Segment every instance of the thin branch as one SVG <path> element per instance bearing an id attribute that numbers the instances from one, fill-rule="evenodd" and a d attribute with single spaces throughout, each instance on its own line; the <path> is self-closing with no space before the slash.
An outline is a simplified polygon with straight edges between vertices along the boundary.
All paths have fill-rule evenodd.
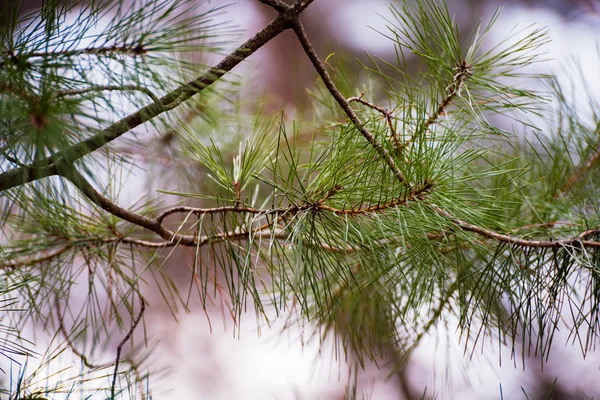
<path id="1" fill-rule="evenodd" d="M 122 348 L 130 339 L 135 329 L 141 320 L 145 310 L 146 305 L 144 299 L 140 296 L 141 308 L 139 314 L 133 322 L 130 330 L 117 347 L 117 352 L 115 364 L 111 389 L 111 399 L 115 399 L 115 391 L 116 381 Z"/>
<path id="2" fill-rule="evenodd" d="M 471 65 L 467 64 L 464 59 L 455 69 L 456 73 L 453 77 L 453 82 L 446 90 L 447 94 L 438 105 L 436 112 L 427 119 L 424 124 L 424 129 L 428 128 L 439 120 L 439 118 L 445 114 L 446 109 L 457 95 L 460 96 L 461 90 L 465 82 L 472 74 Z"/>
<path id="3" fill-rule="evenodd" d="M 254 214 L 265 214 L 279 213 L 289 211 L 289 208 L 259 209 L 251 207 L 237 206 L 226 206 L 210 208 L 199 208 L 183 206 L 176 207 L 166 210 L 157 216 L 156 220 L 161 224 L 167 216 L 178 213 L 191 213 L 197 215 L 214 214 L 230 212 Z"/>
<path id="4" fill-rule="evenodd" d="M 0 269 L 11 269 L 25 267 L 34 265 L 45 262 L 50 261 L 60 256 L 70 249 L 71 249 L 71 246 L 65 246 L 50 254 L 33 258 L 28 257 L 28 258 L 21 260 L 9 260 L 4 262 L 0 264 Z"/>
<path id="5" fill-rule="evenodd" d="M 594 151 L 593 155 L 584 163 L 577 168 L 571 175 L 568 179 L 566 183 L 559 193 L 563 195 L 571 189 L 575 184 L 579 183 L 588 172 L 593 166 L 599 163 L 600 159 L 600 144 Z"/>
<path id="6" fill-rule="evenodd" d="M 260 209 L 249 207 L 229 206 L 210 208 L 176 207 L 165 211 L 156 218 L 150 218 L 130 211 L 119 206 L 95 190 L 77 171 L 73 171 L 67 178 L 93 202 L 106 211 L 133 224 L 149 230 L 161 236 L 166 241 L 151 241 L 123 236 L 119 234 L 113 238 L 97 238 L 91 242 L 114 243 L 121 243 L 150 248 L 161 248 L 177 246 L 200 246 L 232 239 L 241 239 L 248 238 L 249 240 L 269 238 L 286 241 L 287 237 L 284 229 L 278 229 L 273 232 L 268 229 L 273 225 L 267 223 L 251 230 L 237 229 L 212 235 L 185 235 L 177 234 L 163 226 L 163 222 L 166 217 L 178 213 L 192 213 L 198 215 L 233 212 L 253 214 L 263 216 L 274 214 L 282 216 L 306 211 L 329 212 L 339 216 L 352 215 L 357 216 L 383 212 L 401 205 L 405 206 L 412 201 L 422 200 L 424 195 L 432 188 L 433 184 L 427 184 L 417 190 L 413 190 L 410 195 L 384 203 L 356 209 L 340 209 L 323 204 L 323 200 L 300 206 L 294 205 L 273 209 Z M 600 242 L 585 239 L 600 232 L 600 227 L 585 231 L 576 237 L 568 239 L 543 241 L 523 239 L 491 231 L 455 218 L 437 206 L 432 204 L 433 209 L 439 214 L 449 219 L 463 230 L 473 232 L 495 240 L 527 247 L 552 247 L 575 246 L 600 247 Z M 33 265 L 52 260 L 73 247 L 65 246 L 51 254 L 36 258 L 28 258 L 24 260 L 12 260 L 2 264 L 0 268 L 14 268 Z M 353 252 L 357 250 L 351 246 L 344 247 L 332 246 L 326 243 L 317 243 L 313 245 L 332 252 Z M 439 235 L 429 234 L 428 239 L 435 240 Z"/>
<path id="7" fill-rule="evenodd" d="M 566 239 L 552 240 L 529 240 L 498 233 L 469 223 L 455 217 L 450 214 L 436 205 L 431 204 L 432 209 L 442 216 L 446 217 L 456 226 L 465 231 L 469 231 L 500 242 L 512 244 L 525 247 L 540 248 L 584 247 L 600 248 L 600 241 L 584 240 L 583 238 L 599 231 L 595 229 L 587 231 L 576 237 Z"/>
<path id="8" fill-rule="evenodd" d="M 313 203 L 308 203 L 304 205 L 291 205 L 287 207 L 283 207 L 268 209 L 260 209 L 252 207 L 238 206 L 226 206 L 211 208 L 199 208 L 183 206 L 171 208 L 161 213 L 156 219 L 160 224 L 167 216 L 178 213 L 185 213 L 199 215 L 225 213 L 229 212 L 262 215 L 294 213 L 309 210 L 327 211 L 335 214 L 346 215 L 358 215 L 382 212 L 388 209 L 393 208 L 399 205 L 407 205 L 408 202 L 414 201 L 432 189 L 433 184 L 428 183 L 418 189 L 413 191 L 408 195 L 404 197 L 394 199 L 386 203 L 372 205 L 361 208 L 340 209 L 323 204 L 331 195 L 329 192 L 326 197 Z"/>
<path id="9" fill-rule="evenodd" d="M 361 97 L 352 97 L 347 99 L 348 102 L 358 102 L 381 113 L 385 118 L 391 133 L 392 138 L 394 141 L 395 148 L 401 150 L 404 146 L 400 142 L 392 120 L 392 113 L 386 109 L 369 102 L 362 99 L 364 93 L 361 93 Z"/>
<path id="10" fill-rule="evenodd" d="M 142 45 L 138 44 L 120 45 L 114 45 L 106 47 L 103 46 L 99 47 L 90 47 L 83 49 L 45 52 L 35 52 L 14 54 L 14 52 L 10 51 L 5 52 L 8 57 L 14 60 L 13 63 L 16 63 L 28 58 L 71 57 L 83 55 L 103 55 L 117 53 L 125 54 L 135 56 L 139 56 L 145 54 L 147 51 Z"/>
<path id="11" fill-rule="evenodd" d="M 368 129 L 364 125 L 346 99 L 338 90 L 328 73 L 324 64 L 322 63 L 309 40 L 299 19 L 297 17 L 293 22 L 293 29 L 308 57 L 319 74 L 328 90 L 344 111 L 354 125 L 371 145 L 382 157 L 393 172 L 399 182 L 403 183 L 407 187 L 409 187 L 409 183 L 405 181 L 404 175 L 397 166 L 394 160 L 389 153 Z"/>
<path id="12" fill-rule="evenodd" d="M 176 242 L 185 245 L 195 245 L 195 240 L 193 236 L 186 236 L 177 234 L 165 228 L 157 219 L 148 217 L 131 211 L 116 204 L 98 192 L 94 188 L 73 166 L 69 172 L 63 172 L 63 176 L 70 181 L 89 199 L 95 204 L 106 211 L 122 219 L 151 231 L 157 234 L 164 239 L 171 242 Z"/>
<path id="13" fill-rule="evenodd" d="M 80 359 L 87 368 L 94 369 L 101 369 L 106 367 L 108 365 L 97 365 L 90 362 L 86 356 L 77 349 L 71 340 L 68 333 L 65 328 L 63 322 L 64 318 L 60 309 L 59 300 L 57 296 L 55 303 L 55 307 L 58 318 L 58 326 L 59 330 L 63 336 L 67 344 L 73 353 L 80 358 Z"/>
<path id="14" fill-rule="evenodd" d="M 291 26 L 292 22 L 305 7 L 305 5 L 298 10 L 292 9 L 278 15 L 274 20 L 241 46 L 204 74 L 170 92 L 161 98 L 159 104 L 153 103 L 138 110 L 87 139 L 44 160 L 35 162 L 23 167 L 16 168 L 0 174 L 0 192 L 15 187 L 49 176 L 57 175 L 57 165 L 70 164 L 102 147 L 138 126 L 175 107 L 214 83 L 240 63 L 272 39 Z"/>
<path id="15" fill-rule="evenodd" d="M 457 95 L 457 91 L 450 91 L 439 104 L 437 109 L 435 113 L 430 116 L 424 123 L 425 130 L 438 121 L 440 117 L 444 115 L 446 109 L 450 104 L 455 96 Z"/>

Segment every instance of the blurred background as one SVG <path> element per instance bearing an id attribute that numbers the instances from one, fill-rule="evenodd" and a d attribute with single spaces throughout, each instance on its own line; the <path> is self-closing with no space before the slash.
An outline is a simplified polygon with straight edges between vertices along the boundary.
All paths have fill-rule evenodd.
<path id="1" fill-rule="evenodd" d="M 217 305 L 205 312 L 198 306 L 174 318 L 150 288 L 149 296 L 157 298 L 146 314 L 148 333 L 158 344 L 151 357 L 160 366 L 168 366 L 167 377 L 150 382 L 156 399 L 343 399 L 348 396 L 348 387 L 357 384 L 357 398 L 413 400 L 423 398 L 450 399 L 590 399 L 600 397 L 600 355 L 591 353 L 584 358 L 568 332 L 558 332 L 549 361 L 521 356 L 521 350 L 499 346 L 493 339 L 474 351 L 461 344 L 455 325 L 446 324 L 433 331 L 412 356 L 404 372 L 392 371 L 392 359 L 356 369 L 353 356 L 337 353 L 332 343 L 321 346 L 317 339 L 310 340 L 293 328 L 285 330 L 281 321 L 258 330 L 253 312 L 243 317 L 235 330 L 224 306 Z M 480 19 L 487 21 L 498 7 L 505 8 L 487 44 L 498 44 L 514 26 L 524 28 L 533 24 L 548 28 L 552 42 L 545 47 L 547 62 L 533 66 L 531 72 L 552 73 L 574 93 L 582 85 L 600 97 L 600 75 L 598 45 L 600 34 L 600 2 L 591 0 L 448 0 L 448 4 L 460 27 L 461 37 L 468 38 Z M 349 69 L 361 70 L 355 59 L 366 59 L 365 51 L 391 61 L 395 57 L 393 43 L 385 37 L 390 0 L 316 0 L 301 17 L 308 33 L 322 59 L 333 53 L 329 60 L 332 67 L 343 60 Z M 242 77 L 242 103 L 251 108 L 260 107 L 266 113 L 285 111 L 290 118 L 312 106 L 306 90 L 314 87 L 317 76 L 292 33 L 287 31 L 261 49 L 233 72 Z M 156 148 L 140 146 L 131 150 L 141 171 L 158 171 L 159 175 L 139 172 L 128 176 L 120 202 L 124 205 L 130 204 L 142 194 L 160 186 L 168 179 L 168 172 L 161 178 L 160 171 L 170 169 L 145 152 L 161 152 Z M 253 35 L 275 16 L 274 11 L 255 0 L 237 0 L 218 17 L 243 29 L 243 36 L 230 44 L 231 49 Z M 182 276 L 175 280 L 183 286 L 190 283 L 182 255 L 175 254 L 164 267 Z M 25 0 L 23 11 L 39 6 L 41 0 Z M 204 8 L 231 2 L 227 0 L 209 0 Z M 373 92 L 372 98 L 385 97 Z M 219 59 L 213 54 L 208 62 Z"/>

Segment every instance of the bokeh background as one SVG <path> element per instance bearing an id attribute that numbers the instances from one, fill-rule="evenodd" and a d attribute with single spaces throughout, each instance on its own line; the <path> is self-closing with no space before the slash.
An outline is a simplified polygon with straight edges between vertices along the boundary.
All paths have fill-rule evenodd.
<path id="1" fill-rule="evenodd" d="M 331 343 L 322 346 L 293 328 L 285 330 L 281 322 L 275 321 L 272 326 L 258 329 L 252 311 L 243 318 L 235 330 L 231 319 L 218 304 L 205 312 L 197 305 L 187 313 L 180 313 L 176 322 L 166 306 L 156 300 L 146 314 L 146 324 L 150 337 L 157 343 L 151 357 L 156 365 L 167 366 L 162 377 L 150 383 L 155 399 L 344 399 L 350 386 L 356 382 L 358 398 L 417 400 L 428 396 L 439 399 L 590 399 L 600 397 L 600 355 L 592 352 L 584 358 L 569 332 L 558 332 L 550 359 L 542 362 L 533 355 L 524 358 L 492 340 L 473 350 L 459 341 L 460 334 L 452 324 L 441 326 L 425 339 L 410 360 L 404 371 L 392 373 L 392 363 L 387 360 L 357 370 L 352 355 L 338 354 Z M 591 0 L 448 0 L 448 5 L 460 26 L 462 37 L 468 37 L 480 19 L 487 20 L 499 6 L 505 8 L 487 44 L 498 43 L 515 25 L 524 28 L 533 24 L 548 28 L 552 42 L 545 47 L 547 62 L 531 67 L 531 72 L 554 73 L 574 97 L 583 87 L 600 98 L 600 60 L 598 46 L 600 35 L 600 2 Z M 349 70 L 360 70 L 359 64 L 352 60 L 365 58 L 365 51 L 389 60 L 394 57 L 393 43 L 381 34 L 386 31 L 386 18 L 391 18 L 390 0 L 316 0 L 301 17 L 308 33 L 322 59 L 333 53 L 332 64 L 344 59 Z M 317 76 L 292 33 L 287 31 L 261 49 L 234 72 L 242 77 L 241 101 L 252 109 L 259 102 L 264 113 L 284 111 L 292 117 L 312 106 L 306 90 L 314 87 Z M 160 172 L 170 168 L 146 152 L 161 152 L 154 147 L 141 146 L 130 150 L 139 168 L 125 179 L 120 204 L 127 205 L 162 185 Z M 256 0 L 239 0 L 226 8 L 220 18 L 239 27 L 244 33 L 230 44 L 231 49 L 253 35 L 274 17 L 274 12 Z M 177 281 L 185 286 L 188 280 L 181 256 L 175 254 L 164 267 L 181 275 Z M 39 6 L 40 0 L 25 0 L 23 11 Z M 203 7 L 217 6 L 231 1 L 210 0 Z M 159 296 L 150 289 L 147 296 Z M 219 57 L 211 54 L 208 62 Z"/>

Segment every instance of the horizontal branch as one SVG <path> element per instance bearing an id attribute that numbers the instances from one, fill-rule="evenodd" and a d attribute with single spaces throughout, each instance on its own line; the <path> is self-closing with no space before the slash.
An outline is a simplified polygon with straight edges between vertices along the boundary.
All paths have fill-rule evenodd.
<path id="1" fill-rule="evenodd" d="M 279 230 L 274 234 L 270 231 L 271 225 L 266 224 L 251 230 L 238 229 L 213 235 L 184 235 L 178 234 L 166 228 L 163 224 L 166 217 L 178 213 L 185 213 L 199 215 L 233 213 L 253 214 L 263 216 L 278 214 L 281 218 L 288 214 L 295 214 L 309 210 L 325 212 L 330 212 L 336 215 L 365 215 L 382 212 L 421 198 L 426 193 L 432 189 L 433 184 L 427 183 L 417 190 L 413 190 L 409 195 L 381 204 L 372 205 L 361 208 L 342 209 L 329 206 L 322 203 L 331 197 L 333 191 L 328 192 L 323 199 L 312 203 L 269 209 L 263 209 L 241 206 L 227 206 L 210 208 L 174 207 L 164 211 L 155 218 L 151 218 L 131 211 L 118 205 L 100 193 L 73 167 L 69 173 L 63 171 L 61 175 L 72 183 L 80 190 L 82 194 L 99 207 L 113 215 L 135 225 L 148 230 L 160 236 L 165 241 L 154 241 L 128 237 L 118 234 L 113 238 L 104 238 L 90 239 L 86 244 L 98 242 L 103 244 L 110 243 L 121 243 L 150 248 L 162 248 L 180 245 L 187 246 L 202 246 L 231 239 L 256 238 L 272 238 L 286 240 L 284 230 Z M 39 257 L 24 257 L 19 260 L 10 260 L 0 264 L 0 268 L 15 268 L 33 265 L 51 261 L 75 246 L 65 245 L 53 252 Z M 351 247 L 341 248 L 322 243 L 317 245 L 328 251 L 353 251 Z"/>
<path id="2" fill-rule="evenodd" d="M 156 218 L 158 222 L 161 222 L 168 216 L 179 213 L 186 213 L 198 215 L 215 214 L 231 212 L 253 214 L 268 214 L 289 211 L 289 208 L 259 209 L 251 207 L 239 206 L 226 206 L 210 208 L 199 208 L 193 207 L 181 206 L 179 207 L 174 207 L 164 211 Z"/>
<path id="3" fill-rule="evenodd" d="M 437 213 L 442 216 L 449 219 L 455 226 L 465 231 L 469 231 L 499 242 L 526 247 L 537 248 L 558 248 L 570 246 L 571 247 L 583 247 L 600 248 L 600 241 L 587 240 L 584 238 L 599 231 L 596 229 L 586 231 L 576 237 L 556 240 L 535 240 L 525 239 L 495 232 L 459 219 L 442 209 L 437 205 L 431 204 L 432 209 Z"/>
<path id="4" fill-rule="evenodd" d="M 0 263 L 0 269 L 11 269 L 25 267 L 47 262 L 59 257 L 73 247 L 71 246 L 64 246 L 48 254 L 44 254 L 36 257 L 21 257 L 20 259 L 8 260 Z"/>
<path id="5" fill-rule="evenodd" d="M 200 247 L 233 239 L 250 240 L 273 239 L 286 241 L 288 237 L 285 230 L 281 228 L 274 228 L 272 224 L 264 224 L 253 229 L 240 229 L 209 235 L 183 235 L 178 237 L 171 233 L 172 238 L 164 241 L 153 241 L 130 237 L 117 233 L 115 237 L 109 238 L 92 238 L 86 242 L 86 246 L 93 244 L 105 244 L 112 243 L 128 244 L 140 247 L 158 249 L 181 245 L 186 246 Z M 567 246 L 600 248 L 600 242 L 586 239 L 591 236 L 600 234 L 600 228 L 589 229 L 572 238 L 546 241 L 525 239 L 495 232 L 466 222 L 453 217 L 447 212 L 437 206 L 433 205 L 433 209 L 439 214 L 449 219 L 460 228 L 466 231 L 470 231 L 500 242 L 526 247 L 543 248 L 558 248 Z M 263 215 L 292 213 L 310 209 L 332 213 L 336 215 L 354 215 L 382 212 L 386 209 L 395 207 L 399 205 L 406 205 L 409 200 L 395 200 L 385 205 L 373 206 L 360 209 L 337 209 L 323 205 L 314 205 L 310 207 L 292 207 L 268 210 L 264 209 L 225 207 L 206 208 L 176 207 L 165 211 L 161 215 L 170 215 L 180 212 L 192 213 L 198 215 L 216 213 L 238 212 Z M 0 269 L 25 267 L 51 261 L 77 246 L 65 245 L 51 253 L 36 257 L 25 257 L 19 260 L 11 260 L 0 263 Z M 353 253 L 360 250 L 352 245 L 336 246 L 325 243 L 312 243 L 308 244 L 329 252 L 342 253 Z M 380 242 L 380 246 L 388 246 L 403 242 L 390 237 Z M 441 238 L 443 233 L 427 233 L 427 239 L 434 240 Z M 437 249 L 442 252 L 452 251 L 453 247 Z M 531 226 L 523 226 L 511 232 L 532 228 Z M 539 225 L 551 227 L 557 222 Z M 405 245 L 408 249 L 411 245 Z"/>
<path id="6" fill-rule="evenodd" d="M 96 56 L 112 54 L 122 54 L 134 56 L 139 56 L 144 54 L 148 51 L 141 44 L 127 44 L 125 45 L 115 45 L 107 46 L 89 47 L 82 49 L 42 52 L 37 52 L 21 53 L 17 54 L 13 51 L 6 51 L 5 56 L 13 63 L 18 63 L 29 58 L 45 58 L 68 57 L 73 57 L 85 55 L 94 55 Z M 0 61 L 0 67 L 4 65 L 4 63 Z"/>

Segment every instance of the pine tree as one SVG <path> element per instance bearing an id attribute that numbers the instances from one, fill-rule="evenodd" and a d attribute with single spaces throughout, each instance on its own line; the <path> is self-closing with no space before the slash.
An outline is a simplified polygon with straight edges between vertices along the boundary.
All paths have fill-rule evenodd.
<path id="1" fill-rule="evenodd" d="M 3 334 L 0 350 L 9 359 L 33 353 L 22 332 L 29 323 L 55 336 L 35 371 L 22 364 L 17 384 L 4 380 L 2 391 L 12 398 L 31 399 L 78 391 L 113 398 L 148 398 L 151 369 L 144 364 L 149 349 L 141 326 L 148 301 L 141 292 L 145 286 L 156 286 L 174 314 L 187 307 L 191 296 L 198 296 L 204 307 L 222 299 L 236 319 L 253 307 L 260 325 L 286 314 L 288 329 L 309 328 L 317 341 L 333 337 L 342 353 L 352 352 L 360 362 L 392 358 L 399 371 L 422 338 L 445 321 L 456 320 L 466 349 L 491 338 L 514 349 L 524 358 L 533 353 L 546 360 L 556 329 L 567 328 L 585 353 L 595 345 L 600 319 L 600 214 L 596 187 L 600 116 L 583 117 L 550 76 L 528 75 L 522 68 L 542 60 L 546 31 L 534 28 L 509 32 L 502 43 L 484 43 L 499 13 L 465 40 L 445 4 L 434 0 L 395 3 L 384 36 L 395 44 L 397 59 L 389 61 L 370 54 L 360 76 L 345 75 L 343 66 L 316 53 L 302 26 L 301 14 L 313 1 L 258 0 L 279 13 L 267 26 L 212 67 L 201 64 L 198 53 L 217 52 L 237 34 L 231 27 L 213 23 L 212 16 L 223 9 L 186 0 L 147 0 L 132 8 L 121 1 L 63 2 L 48 0 L 40 10 L 21 16 L 17 8 L 0 30 L 0 178 L 2 230 L 0 253 Z M 312 94 L 314 109 L 293 120 L 284 113 L 272 115 L 245 107 L 243 99 L 231 102 L 244 78 L 230 74 L 236 66 L 287 29 L 294 33 L 320 80 Z M 163 187 L 129 208 L 118 203 L 121 176 L 135 167 L 126 149 L 149 142 L 176 167 L 176 187 Z M 192 275 L 189 292 L 181 292 L 163 264 L 179 248 L 186 248 Z M 55 386 L 47 386 L 44 373 L 67 352 L 79 358 L 81 363 Z M 94 360 L 111 339 L 117 346 L 117 358 L 104 364 Z M 420 71 L 408 74 L 406 60 L 409 53 L 421 59 Z M 75 288 L 85 287 L 86 299 L 74 301 Z M 173 199 L 193 201 L 203 206 L 171 205 Z M 124 101 L 133 112 L 127 112 L 116 105 Z M 97 30 L 109 18 L 108 28 Z"/>

